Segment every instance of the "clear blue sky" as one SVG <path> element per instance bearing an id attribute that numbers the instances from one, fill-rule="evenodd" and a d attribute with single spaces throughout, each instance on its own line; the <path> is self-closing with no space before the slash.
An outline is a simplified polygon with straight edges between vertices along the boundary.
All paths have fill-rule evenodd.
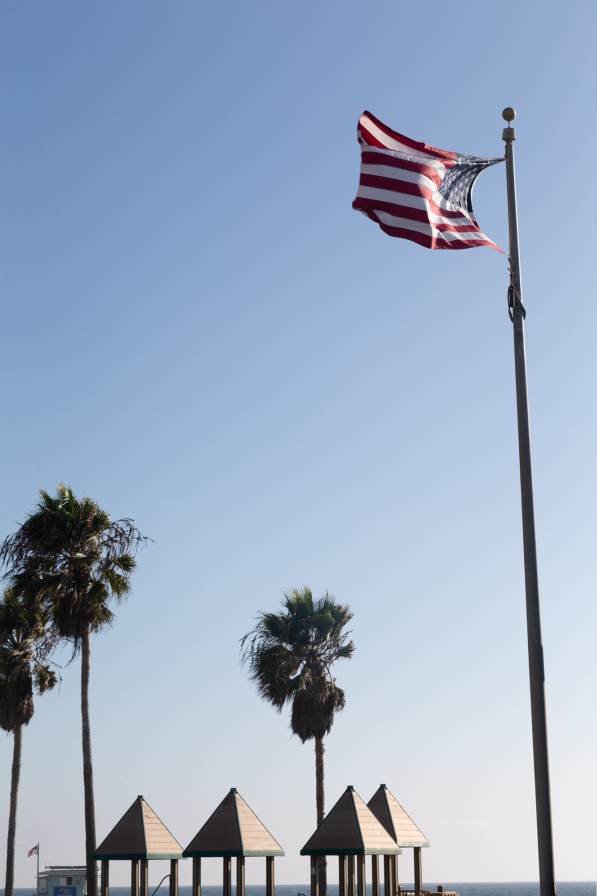
<path id="1" fill-rule="evenodd" d="M 349 782 L 367 799 L 382 780 L 395 792 L 431 839 L 424 871 L 427 880 L 529 880 L 537 877 L 511 334 L 506 312 L 506 261 L 490 250 L 437 254 L 386 236 L 350 207 L 358 177 L 357 116 L 366 107 L 401 132 L 446 148 L 488 156 L 502 154 L 500 109 L 517 106 L 519 199 L 547 683 L 557 875 L 565 879 L 594 879 L 596 490 L 595 120 L 594 101 L 596 7 L 593 2 L 465 5 L 343 2 L 129 3 L 4 3 L 1 12 L 2 327 L 3 461 L 2 536 L 34 506 L 37 489 L 65 482 L 100 501 L 114 516 L 131 515 L 154 542 L 141 554 L 133 592 L 114 629 L 94 642 L 92 702 L 98 837 L 142 792 L 185 846 L 230 786 L 237 786 L 287 848 L 277 876 L 281 882 L 305 882 L 308 868 L 297 852 L 314 828 L 314 750 L 291 737 L 287 718 L 262 705 L 238 663 L 238 642 L 260 609 L 276 608 L 284 589 L 306 583 L 352 605 L 357 654 L 337 672 L 348 701 L 328 740 L 326 786 L 329 807 Z M 35 866 L 25 850 L 40 840 L 43 864 L 83 860 L 78 664 L 64 670 L 61 693 L 42 698 L 26 734 L 17 845 L 17 885 L 31 885 Z M 484 173 L 476 190 L 476 212 L 484 230 L 504 246 L 507 238 L 503 165 Z M 0 844 L 5 838 L 11 742 L 2 738 Z M 113 881 L 127 882 L 127 868 L 114 866 Z M 220 880 L 215 862 L 206 882 Z"/>

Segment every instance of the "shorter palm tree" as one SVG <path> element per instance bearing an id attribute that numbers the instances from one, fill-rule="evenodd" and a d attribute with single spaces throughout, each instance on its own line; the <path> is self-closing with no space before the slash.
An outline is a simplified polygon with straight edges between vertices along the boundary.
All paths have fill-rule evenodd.
<path id="1" fill-rule="evenodd" d="M 28 603 L 11 588 L 5 590 L 0 607 L 0 727 L 13 735 L 13 751 L 7 844 L 5 896 L 13 896 L 14 882 L 14 860 L 16 825 L 21 762 L 22 728 L 30 723 L 34 711 L 33 692 L 42 693 L 54 687 L 58 678 L 47 660 L 53 647 L 53 640 L 47 629 L 45 616 L 39 605 Z"/>
<path id="2" fill-rule="evenodd" d="M 337 603 L 327 592 L 319 600 L 314 600 L 310 589 L 305 587 L 284 593 L 282 613 L 260 613 L 256 627 L 241 639 L 241 658 L 248 667 L 251 680 L 255 681 L 259 694 L 280 712 L 287 703 L 291 704 L 291 730 L 304 742 L 313 738 L 315 744 L 317 825 L 321 824 L 325 815 L 324 782 L 324 738 L 331 730 L 335 715 L 345 707 L 345 692 L 337 685 L 331 671 L 336 660 L 352 658 L 355 646 L 345 629 L 353 615 L 349 606 Z M 319 880 L 322 896 L 326 893 L 326 865 L 323 857 L 319 863 Z"/>

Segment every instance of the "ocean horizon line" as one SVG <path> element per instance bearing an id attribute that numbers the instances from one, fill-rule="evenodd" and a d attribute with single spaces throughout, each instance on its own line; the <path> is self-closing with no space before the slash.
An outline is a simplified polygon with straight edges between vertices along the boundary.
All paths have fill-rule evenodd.
<path id="1" fill-rule="evenodd" d="M 442 881 L 423 881 L 423 889 L 435 891 L 439 885 L 449 890 L 457 890 L 461 896 L 504 896 L 504 888 L 510 888 L 513 896 L 526 896 L 539 892 L 539 880 L 497 880 L 489 881 L 461 880 L 457 881 L 446 879 Z M 565 892 L 565 896 L 597 896 L 597 880 L 562 880 L 556 882 Z M 310 882 L 276 883 L 276 890 L 289 896 L 290 892 L 303 894 L 309 896 Z M 149 892 L 148 896 L 152 896 L 158 887 L 157 893 L 163 896 L 168 893 L 168 886 L 159 880 L 149 884 Z M 110 885 L 110 891 L 118 896 L 130 893 L 130 885 L 122 884 Z M 265 894 L 265 884 L 246 883 L 246 893 Z M 222 892 L 222 884 L 203 884 L 201 889 L 212 894 Z M 14 888 L 15 893 L 30 894 L 35 892 L 35 884 L 28 886 L 19 886 Z M 338 882 L 328 882 L 328 891 L 334 894 L 338 894 Z M 191 884 L 179 884 L 179 891 L 187 894 L 191 892 Z M 405 880 L 401 885 L 405 889 L 412 889 L 415 883 Z M 367 883 L 367 892 L 371 892 L 371 884 Z M 4 896 L 4 888 L 0 888 L 0 896 Z M 231 892 L 235 892 L 234 885 Z"/>

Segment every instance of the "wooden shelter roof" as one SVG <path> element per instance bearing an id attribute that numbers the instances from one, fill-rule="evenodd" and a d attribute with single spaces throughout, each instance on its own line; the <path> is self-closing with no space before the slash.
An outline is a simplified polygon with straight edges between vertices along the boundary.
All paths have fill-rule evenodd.
<path id="1" fill-rule="evenodd" d="M 236 790 L 232 788 L 183 852 L 183 857 L 250 857 L 283 856 L 284 850 L 265 826 Z"/>
<path id="2" fill-rule="evenodd" d="M 368 803 L 369 808 L 400 847 L 426 847 L 430 845 L 427 839 L 392 793 L 382 783 Z"/>
<path id="3" fill-rule="evenodd" d="M 366 805 L 354 788 L 349 786 L 301 850 L 301 855 L 336 855 L 399 854 L 401 850 L 396 842 Z"/>
<path id="4" fill-rule="evenodd" d="M 182 857 L 182 848 L 141 794 L 124 814 L 97 849 L 95 853 L 95 859 L 177 859 Z"/>

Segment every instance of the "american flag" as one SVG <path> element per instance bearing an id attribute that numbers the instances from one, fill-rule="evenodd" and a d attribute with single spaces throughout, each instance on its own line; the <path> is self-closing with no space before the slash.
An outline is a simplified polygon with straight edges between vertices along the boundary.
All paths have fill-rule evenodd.
<path id="1" fill-rule="evenodd" d="M 504 160 L 500 158 L 485 159 L 440 149 L 408 138 L 392 130 L 369 112 L 364 112 L 359 119 L 357 135 L 361 150 L 361 168 L 359 186 L 353 207 L 377 223 L 387 235 L 409 239 L 431 249 L 461 249 L 487 245 L 501 252 L 500 248 L 481 231 L 473 213 L 471 197 L 476 178 L 486 168 Z"/>
<path id="2" fill-rule="evenodd" d="M 38 844 L 28 850 L 27 857 L 29 857 L 40 854 L 39 853 L 39 844 Z"/>

